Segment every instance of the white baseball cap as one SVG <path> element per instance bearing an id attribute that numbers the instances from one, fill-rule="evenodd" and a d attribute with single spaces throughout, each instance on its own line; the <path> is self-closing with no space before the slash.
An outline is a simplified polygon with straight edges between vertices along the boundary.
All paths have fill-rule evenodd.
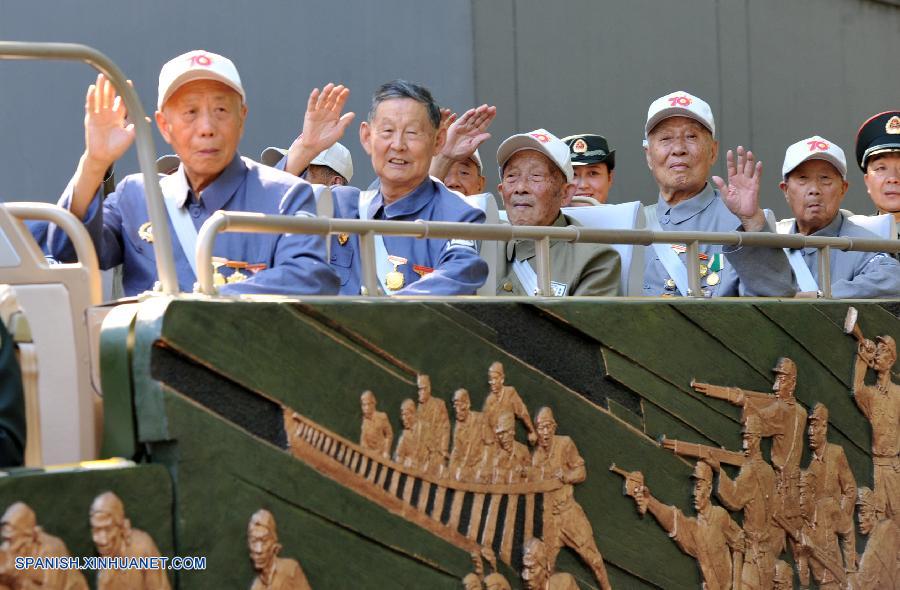
<path id="1" fill-rule="evenodd" d="M 246 96 L 237 69 L 230 59 L 214 53 L 203 50 L 195 50 L 175 57 L 164 65 L 160 71 L 158 93 L 158 110 L 161 110 L 164 104 L 179 87 L 191 81 L 207 79 L 222 82 L 230 87 L 240 94 L 242 101 L 246 103 Z"/>
<path id="2" fill-rule="evenodd" d="M 328 166 L 343 177 L 350 183 L 353 173 L 353 167 L 351 154 L 347 148 L 338 142 L 316 156 L 309 164 Z M 288 150 L 276 147 L 268 147 L 260 154 L 260 162 L 265 165 L 270 166 L 275 166 L 281 159 L 287 155 Z"/>
<path id="3" fill-rule="evenodd" d="M 531 132 L 513 135 L 502 142 L 498 149 L 497 158 L 501 179 L 503 175 L 502 171 L 505 164 L 515 153 L 525 150 L 536 150 L 547 156 L 563 173 L 567 182 L 572 182 L 574 177 L 573 167 L 571 163 L 569 149 L 567 145 L 554 135 L 545 129 L 537 129 Z"/>
<path id="4" fill-rule="evenodd" d="M 647 120 L 645 126 L 645 139 L 655 126 L 663 120 L 671 117 L 682 116 L 696 120 L 709 130 L 711 134 L 715 137 L 715 121 L 710 107 L 707 102 L 684 91 L 677 91 L 659 98 L 652 102 L 648 110 Z"/>
<path id="5" fill-rule="evenodd" d="M 785 180 L 788 174 L 804 162 L 813 159 L 819 159 L 831 163 L 839 172 L 844 180 L 846 180 L 847 168 L 845 153 L 838 145 L 820 136 L 814 136 L 795 143 L 787 148 L 781 174 Z"/>
<path id="6" fill-rule="evenodd" d="M 471 158 L 476 164 L 479 172 L 479 174 L 483 175 L 483 165 L 481 157 L 477 147 Z"/>

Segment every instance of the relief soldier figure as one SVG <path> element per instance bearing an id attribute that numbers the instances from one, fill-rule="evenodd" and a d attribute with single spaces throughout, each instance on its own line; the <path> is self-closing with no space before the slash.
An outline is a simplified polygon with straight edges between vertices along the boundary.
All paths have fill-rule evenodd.
<path id="1" fill-rule="evenodd" d="M 126 518 L 122 501 L 113 492 L 105 492 L 95 498 L 90 508 L 90 522 L 92 530 L 92 538 L 101 557 L 159 557 L 160 553 L 152 538 L 145 532 L 131 527 L 130 521 Z M 170 586 L 165 569 L 144 570 L 104 569 L 97 572 L 97 590 L 118 590 L 125 587 L 131 590 L 168 590 Z"/>
<path id="2" fill-rule="evenodd" d="M 855 570 L 856 555 L 844 553 L 846 568 L 841 556 L 838 537 L 845 538 L 854 534 L 852 519 L 838 507 L 838 503 L 833 498 L 818 496 L 819 486 L 815 472 L 805 470 L 801 473 L 800 488 L 801 507 L 803 516 L 801 531 L 792 533 L 799 541 L 797 569 L 802 587 L 809 586 L 809 570 L 821 590 L 836 590 L 842 587 L 846 580 L 846 570 Z M 845 541 L 844 548 L 849 545 Z"/>
<path id="3" fill-rule="evenodd" d="M 363 417 L 361 427 L 360 446 L 388 458 L 393 441 L 393 431 L 386 413 L 376 410 L 377 401 L 372 391 L 367 390 L 363 392 L 360 398 L 361 408 Z"/>
<path id="4" fill-rule="evenodd" d="M 557 556 L 562 546 L 567 546 L 574 550 L 590 568 L 602 589 L 608 590 L 610 586 L 603 560 L 595 542 L 591 524 L 582 508 L 574 498 L 574 485 L 585 481 L 587 475 L 584 461 L 572 439 L 567 436 L 556 435 L 557 424 L 550 408 L 542 407 L 535 417 L 537 432 L 537 447 L 532 458 L 532 477 L 538 479 L 556 479 L 565 485 L 544 495 L 543 531 L 548 563 L 552 569 L 555 565 Z"/>
<path id="5" fill-rule="evenodd" d="M 720 464 L 714 457 L 708 460 L 711 467 L 719 472 L 717 495 L 725 507 L 731 510 L 742 510 L 745 546 L 742 580 L 743 587 L 753 589 L 760 588 L 765 589 L 772 588 L 776 555 L 780 538 L 771 519 L 776 507 L 775 494 L 775 471 L 763 459 L 760 444 L 762 433 L 761 419 L 756 414 L 749 414 L 744 421 L 743 432 L 743 447 L 747 459 L 740 468 L 737 478 L 733 480 L 720 468 Z"/>
<path id="6" fill-rule="evenodd" d="M 444 401 L 432 396 L 430 377 L 424 374 L 417 376 L 418 402 L 416 425 L 418 436 L 420 467 L 424 471 L 438 472 L 446 463 L 449 456 L 450 426 L 448 413 Z"/>
<path id="7" fill-rule="evenodd" d="M 531 460 L 527 447 L 515 440 L 515 416 L 510 412 L 504 412 L 498 416 L 495 428 L 495 441 L 493 445 L 485 447 L 485 451 L 477 477 L 479 481 L 491 483 L 512 483 L 523 481 L 527 478 Z"/>
<path id="8" fill-rule="evenodd" d="M 635 489 L 627 489 L 626 493 L 634 498 L 641 515 L 649 510 L 660 525 L 684 552 L 696 559 L 700 568 L 705 590 L 732 590 L 733 586 L 733 577 L 740 578 L 743 548 L 741 527 L 731 519 L 726 509 L 711 504 L 713 473 L 711 467 L 705 462 L 701 461 L 696 463 L 691 477 L 695 480 L 693 490 L 693 504 L 698 516 L 689 517 L 676 507 L 664 504 L 654 497 L 644 484 Z M 631 472 L 628 479 L 643 480 L 641 472 Z"/>
<path id="9" fill-rule="evenodd" d="M 306 577 L 298 562 L 292 559 L 277 557 L 282 547 L 278 542 L 276 523 L 272 513 L 264 509 L 260 509 L 252 515 L 247 527 L 247 540 L 250 557 L 257 575 L 252 584 L 250 590 L 310 590 L 310 586 Z"/>
<path id="10" fill-rule="evenodd" d="M 403 429 L 398 440 L 394 455 L 394 461 L 402 464 L 408 467 L 418 467 L 420 454 L 419 445 L 419 432 L 416 427 L 417 417 L 416 406 L 412 399 L 406 398 L 401 404 L 401 421 Z"/>
<path id="11" fill-rule="evenodd" d="M 566 573 L 555 573 L 548 558 L 546 546 L 540 539 L 532 538 L 526 540 L 523 549 L 523 562 L 521 575 L 524 586 L 527 590 L 578 590 L 578 586 L 573 575 Z"/>
<path id="12" fill-rule="evenodd" d="M 872 490 L 866 487 L 861 487 L 857 499 L 859 527 L 861 533 L 868 536 L 866 547 L 859 562 L 859 570 L 850 576 L 850 587 L 855 590 L 874 588 L 900 588 L 900 527 L 894 519 L 887 518 L 883 507 Z"/>
<path id="13" fill-rule="evenodd" d="M 807 470 L 815 472 L 818 488 L 817 495 L 829 497 L 838 502 L 840 508 L 852 519 L 856 498 L 856 483 L 842 446 L 827 442 L 828 416 L 828 408 L 821 403 L 817 403 L 810 414 L 809 423 L 809 444 L 812 454 Z M 851 544 L 854 538 L 850 536 Z"/>
<path id="14" fill-rule="evenodd" d="M 493 443 L 492 436 L 483 414 L 471 409 L 470 395 L 466 389 L 459 389 L 454 393 L 453 402 L 455 413 L 455 422 L 453 436 L 453 447 L 450 455 L 449 468 L 450 476 L 459 481 L 472 481 L 485 452 L 485 447 Z"/>
<path id="15" fill-rule="evenodd" d="M 70 554 L 65 544 L 60 538 L 47 534 L 37 523 L 35 514 L 29 506 L 22 502 L 14 502 L 2 516 L 2 545 L 0 545 L 0 584 L 14 590 L 46 589 L 51 590 L 87 590 L 88 586 L 83 574 L 77 570 L 49 569 L 16 569 L 15 564 L 16 557 L 68 557 Z"/>
<path id="16" fill-rule="evenodd" d="M 889 336 L 877 336 L 874 341 L 862 338 L 859 343 L 855 367 L 852 394 L 857 405 L 871 423 L 874 478 L 874 492 L 884 504 L 887 516 L 900 521 L 900 385 L 893 383 L 891 379 L 892 369 L 897 357 L 895 340 Z M 872 368 L 877 375 L 875 385 L 865 385 L 865 377 L 868 368 Z"/>
<path id="17" fill-rule="evenodd" d="M 512 412 L 516 418 L 522 421 L 528 432 L 528 441 L 532 446 L 536 441 L 536 434 L 527 408 L 518 393 L 515 387 L 505 385 L 505 375 L 502 363 L 495 362 L 490 365 L 488 373 L 490 390 L 483 407 L 483 411 L 492 429 L 496 426 L 499 415 L 504 412 Z"/>

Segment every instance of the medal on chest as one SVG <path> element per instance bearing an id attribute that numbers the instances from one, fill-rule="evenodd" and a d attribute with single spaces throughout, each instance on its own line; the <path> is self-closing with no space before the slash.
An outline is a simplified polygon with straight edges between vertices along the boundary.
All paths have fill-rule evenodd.
<path id="1" fill-rule="evenodd" d="M 387 273 L 385 277 L 385 285 L 388 290 L 395 291 L 403 288 L 405 281 L 405 277 L 403 273 L 399 271 L 398 267 L 402 265 L 407 264 L 408 260 L 402 257 L 392 255 L 388 255 L 388 261 L 394 266 L 393 270 Z"/>

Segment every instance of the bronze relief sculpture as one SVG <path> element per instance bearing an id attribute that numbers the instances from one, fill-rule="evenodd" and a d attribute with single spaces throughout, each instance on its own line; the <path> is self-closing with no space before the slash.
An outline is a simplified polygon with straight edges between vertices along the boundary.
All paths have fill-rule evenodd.
<path id="1" fill-rule="evenodd" d="M 254 569 L 258 573 L 251 585 L 251 590 L 310 590 L 310 586 L 302 569 L 296 560 L 278 556 L 282 548 L 278 541 L 276 522 L 272 513 L 264 509 L 260 509 L 251 516 L 247 529 L 247 540 L 249 553 Z"/>

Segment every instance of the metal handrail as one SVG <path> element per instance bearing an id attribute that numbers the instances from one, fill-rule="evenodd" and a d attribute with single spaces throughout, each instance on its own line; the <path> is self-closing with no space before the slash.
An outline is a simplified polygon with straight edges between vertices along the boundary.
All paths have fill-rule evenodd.
<path id="1" fill-rule="evenodd" d="M 550 296 L 550 275 L 549 242 L 553 240 L 584 243 L 650 245 L 654 243 L 687 243 L 687 264 L 692 296 L 701 297 L 698 249 L 700 243 L 734 246 L 785 248 L 816 248 L 825 252 L 819 256 L 819 277 L 830 277 L 829 248 L 874 252 L 900 253 L 900 240 L 866 239 L 843 237 L 826 237 L 778 234 L 767 232 L 656 232 L 648 230 L 610 230 L 571 226 L 563 227 L 525 226 L 428 221 L 384 221 L 299 217 L 254 213 L 217 211 L 206 220 L 199 231 L 196 254 L 197 271 L 200 291 L 210 295 L 214 294 L 212 259 L 213 245 L 218 234 L 224 232 L 253 233 L 290 233 L 326 235 L 338 233 L 360 233 L 363 285 L 371 295 L 378 294 L 378 282 L 374 265 L 374 250 L 370 243 L 374 234 L 420 238 L 446 239 L 499 240 L 529 239 L 537 242 L 536 270 L 539 295 Z M 824 297 L 831 297 L 830 280 L 820 286 Z"/>
<path id="2" fill-rule="evenodd" d="M 51 222 L 60 227 L 68 236 L 74 247 L 79 263 L 88 270 L 89 278 L 90 299 L 93 306 L 102 303 L 102 285 L 97 255 L 89 234 L 80 220 L 68 210 L 58 206 L 45 203 L 15 202 L 10 202 L 2 205 L 5 210 L 21 221 L 30 220 L 39 220 Z"/>
<path id="3" fill-rule="evenodd" d="M 56 43 L 17 42 L 0 41 L 0 59 L 62 60 L 84 62 L 101 72 L 111 81 L 119 94 L 123 98 L 136 133 L 135 141 L 140 169 L 144 177 L 144 187 L 149 216 L 153 227 L 156 266 L 163 293 L 176 294 L 179 289 L 174 263 L 173 248 L 169 230 L 168 217 L 165 209 L 156 168 L 156 152 L 152 132 L 137 94 L 120 69 L 107 56 L 95 49 L 81 44 Z"/>

